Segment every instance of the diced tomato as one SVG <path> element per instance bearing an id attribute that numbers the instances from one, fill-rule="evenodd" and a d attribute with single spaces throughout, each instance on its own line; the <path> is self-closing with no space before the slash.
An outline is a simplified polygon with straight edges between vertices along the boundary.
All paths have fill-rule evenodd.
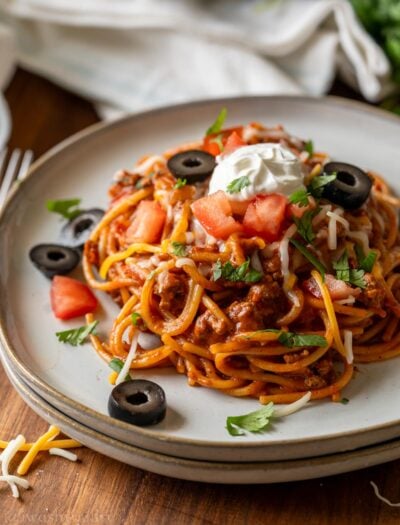
<path id="1" fill-rule="evenodd" d="M 132 222 L 126 233 L 126 240 L 130 243 L 137 241 L 138 242 L 153 243 L 159 242 L 166 218 L 166 212 L 157 201 L 142 200 L 139 204 L 134 214 Z"/>
<path id="2" fill-rule="evenodd" d="M 236 215 L 244 216 L 248 207 L 251 202 L 251 200 L 239 201 L 229 200 L 233 214 Z"/>
<path id="3" fill-rule="evenodd" d="M 232 209 L 229 201 L 226 195 L 223 191 L 217 191 L 216 193 L 202 198 L 196 201 L 192 205 L 192 210 L 194 215 L 206 231 L 209 234 L 220 239 L 226 239 L 230 234 L 241 232 L 243 229 L 242 225 L 232 217 Z"/>
<path id="4" fill-rule="evenodd" d="M 246 145 L 246 144 L 236 131 L 233 131 L 229 136 L 226 141 L 226 143 L 223 151 L 224 155 L 232 153 L 232 152 L 241 147 Z"/>
<path id="5" fill-rule="evenodd" d="M 332 300 L 336 301 L 346 299 L 350 296 L 354 296 L 355 297 L 359 295 L 361 291 L 359 288 L 353 288 L 345 282 L 337 279 L 331 274 L 325 274 L 325 282 L 329 291 Z M 304 288 L 315 297 L 322 298 L 321 292 L 318 285 L 313 277 L 304 282 Z"/>
<path id="6" fill-rule="evenodd" d="M 88 286 L 81 282 L 69 277 L 61 276 L 58 275 L 53 278 L 50 292 L 51 304 L 54 315 L 58 318 L 65 320 L 80 316 L 93 312 L 96 308 L 98 303 L 96 298 Z"/>
<path id="7" fill-rule="evenodd" d="M 286 214 L 288 218 L 295 217 L 300 219 L 306 211 L 313 209 L 316 207 L 316 203 L 313 197 L 311 196 L 308 197 L 309 203 L 307 206 L 300 206 L 297 204 L 289 204 L 286 211 Z"/>
<path id="8" fill-rule="evenodd" d="M 261 237 L 268 242 L 272 242 L 279 239 L 282 229 L 286 211 L 287 199 L 285 196 L 278 194 L 270 194 L 268 195 L 258 195 L 252 203 L 247 208 L 243 221 L 245 232 L 250 235 L 256 235 Z"/>
<path id="9" fill-rule="evenodd" d="M 220 131 L 221 132 L 211 134 L 204 137 L 203 144 L 203 149 L 209 153 L 215 156 L 219 155 L 221 153 L 221 149 L 219 143 L 221 142 L 225 149 L 228 138 L 231 135 L 235 132 L 240 139 L 241 139 L 243 128 L 241 125 L 240 127 L 230 128 Z"/>

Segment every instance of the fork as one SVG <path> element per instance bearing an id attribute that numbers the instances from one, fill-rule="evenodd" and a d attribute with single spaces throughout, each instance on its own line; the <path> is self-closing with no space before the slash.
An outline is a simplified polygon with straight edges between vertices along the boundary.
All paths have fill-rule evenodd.
<path id="1" fill-rule="evenodd" d="M 0 153 L 0 210 L 5 202 L 10 189 L 15 181 L 20 181 L 24 178 L 33 159 L 33 152 L 30 150 L 26 150 L 23 154 L 20 149 L 14 149 L 11 154 L 7 164 L 7 148 L 0 152 Z M 1 179 L 1 173 L 4 173 L 3 177 Z"/>

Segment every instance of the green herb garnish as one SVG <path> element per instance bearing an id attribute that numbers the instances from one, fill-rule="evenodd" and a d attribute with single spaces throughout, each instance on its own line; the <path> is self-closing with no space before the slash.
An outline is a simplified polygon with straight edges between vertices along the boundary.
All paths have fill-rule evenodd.
<path id="1" fill-rule="evenodd" d="M 249 267 L 250 263 L 250 259 L 247 259 L 245 263 L 244 263 L 238 267 L 233 266 L 230 261 L 223 264 L 218 260 L 214 266 L 213 273 L 213 280 L 216 281 L 221 278 L 230 281 L 234 282 L 241 281 L 248 283 L 252 283 L 257 282 L 262 279 L 262 273 L 254 269 Z"/>
<path id="2" fill-rule="evenodd" d="M 297 227 L 298 232 L 308 244 L 312 244 L 312 243 L 316 236 L 313 230 L 312 221 L 315 216 L 320 210 L 318 208 L 313 210 L 309 210 L 304 213 L 301 218 L 293 217 L 293 221 L 294 221 Z"/>
<path id="3" fill-rule="evenodd" d="M 187 183 L 187 179 L 184 179 L 178 178 L 177 181 L 174 186 L 174 189 L 180 189 L 184 187 Z"/>
<path id="4" fill-rule="evenodd" d="M 182 257 L 183 257 L 186 255 L 187 251 L 186 245 L 182 243 L 175 241 L 174 240 L 171 244 L 172 248 L 172 253 L 177 256 Z"/>
<path id="5" fill-rule="evenodd" d="M 304 146 L 304 150 L 311 156 L 313 155 L 314 151 L 314 147 L 313 142 L 312 140 L 308 140 L 305 144 Z"/>
<path id="6" fill-rule="evenodd" d="M 317 198 L 320 198 L 322 194 L 324 186 L 334 181 L 337 177 L 336 172 L 331 174 L 324 174 L 316 176 L 313 178 L 307 188 L 310 194 Z"/>
<path id="7" fill-rule="evenodd" d="M 48 211 L 59 214 L 68 220 L 72 220 L 79 215 L 81 211 L 78 207 L 81 201 L 78 197 L 74 199 L 60 200 L 48 200 L 46 204 Z"/>
<path id="8" fill-rule="evenodd" d="M 263 329 L 256 332 L 272 332 L 279 333 L 278 341 L 283 345 L 289 348 L 309 346 L 326 347 L 328 343 L 325 337 L 313 334 L 306 334 L 291 332 L 287 332 L 275 329 Z"/>
<path id="9" fill-rule="evenodd" d="M 372 270 L 376 261 L 377 257 L 377 253 L 373 251 L 370 251 L 367 256 L 364 257 L 360 260 L 359 258 L 359 268 L 363 270 L 369 274 Z"/>
<path id="10" fill-rule="evenodd" d="M 295 239 L 291 238 L 290 243 L 301 253 L 320 273 L 323 279 L 324 279 L 325 273 L 326 273 L 326 269 L 324 265 L 301 243 Z"/>
<path id="11" fill-rule="evenodd" d="M 135 312 L 134 311 L 131 315 L 132 324 L 135 326 L 137 326 L 138 322 L 141 318 L 141 315 L 139 313 Z"/>
<path id="12" fill-rule="evenodd" d="M 241 190 L 250 185 L 250 181 L 248 176 L 242 176 L 240 177 L 235 179 L 230 182 L 227 186 L 227 187 L 226 191 L 231 194 L 235 193 L 239 193 Z"/>
<path id="13" fill-rule="evenodd" d="M 336 278 L 352 285 L 362 288 L 366 288 L 366 283 L 364 279 L 365 271 L 362 269 L 354 269 L 349 266 L 349 263 L 347 251 L 346 249 L 337 262 L 333 262 L 332 265 L 336 273 Z"/>
<path id="14" fill-rule="evenodd" d="M 308 198 L 310 194 L 308 193 L 306 189 L 301 189 L 292 193 L 289 197 L 289 202 L 293 204 L 297 204 L 300 207 L 304 207 L 308 206 L 309 202 Z"/>
<path id="15" fill-rule="evenodd" d="M 113 358 L 108 364 L 111 369 L 118 373 L 120 373 L 124 365 L 124 363 L 121 359 L 117 358 Z M 128 373 L 125 378 L 124 381 L 126 381 L 131 380 L 131 377 L 129 373 Z"/>
<path id="16" fill-rule="evenodd" d="M 240 416 L 229 416 L 226 420 L 226 427 L 230 435 L 235 436 L 240 436 L 246 433 L 243 431 L 254 432 L 259 432 L 265 428 L 269 423 L 274 411 L 274 404 L 271 402 L 259 409 L 259 410 Z"/>
<path id="17" fill-rule="evenodd" d="M 216 143 L 218 146 L 221 153 L 224 149 L 224 146 L 222 140 L 222 135 L 217 135 L 215 138 L 211 139 L 210 140 L 211 143 Z"/>
<path id="18" fill-rule="evenodd" d="M 223 126 L 226 119 L 227 114 L 227 110 L 226 108 L 222 108 L 216 119 L 212 125 L 207 129 L 206 134 L 207 136 L 215 133 L 219 133 L 221 130 Z"/>
<path id="19" fill-rule="evenodd" d="M 346 405 L 349 403 L 349 399 L 347 398 L 342 398 L 340 401 L 341 404 Z"/>
<path id="20" fill-rule="evenodd" d="M 67 343 L 74 346 L 82 345 L 85 341 L 88 336 L 93 333 L 99 321 L 96 320 L 91 323 L 87 325 L 72 329 L 59 332 L 55 334 L 60 342 Z"/>

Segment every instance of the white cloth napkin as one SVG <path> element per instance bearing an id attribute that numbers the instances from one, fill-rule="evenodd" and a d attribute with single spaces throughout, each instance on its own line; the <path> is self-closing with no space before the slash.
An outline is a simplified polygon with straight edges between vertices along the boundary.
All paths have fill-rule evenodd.
<path id="1" fill-rule="evenodd" d="M 201 98 L 253 94 L 286 94 L 307 93 L 319 96 L 328 90 L 338 67 L 348 82 L 357 87 L 366 98 L 372 101 L 378 100 L 388 88 L 389 64 L 384 54 L 359 24 L 347 0 L 61 0 L 0 0 L 0 17 L 16 34 L 18 60 L 23 66 L 41 74 L 101 104 L 106 115 Z"/>

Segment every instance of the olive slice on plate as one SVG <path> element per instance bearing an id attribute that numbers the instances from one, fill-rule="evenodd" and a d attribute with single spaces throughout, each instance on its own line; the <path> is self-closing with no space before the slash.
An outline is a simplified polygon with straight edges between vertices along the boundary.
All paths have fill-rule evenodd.
<path id="1" fill-rule="evenodd" d="M 82 247 L 89 237 L 91 232 L 104 215 L 104 211 L 97 208 L 87 210 L 83 210 L 81 213 L 64 225 L 61 231 L 60 242 L 67 246 L 74 248 L 78 248 Z"/>
<path id="2" fill-rule="evenodd" d="M 329 162 L 324 167 L 324 173 L 329 174 L 337 173 L 336 179 L 323 187 L 322 197 L 334 203 L 339 205 L 348 210 L 354 210 L 361 207 L 367 199 L 370 193 L 372 185 L 372 181 L 364 171 L 353 165 L 341 162 Z"/>
<path id="3" fill-rule="evenodd" d="M 55 244 L 40 244 L 35 246 L 30 250 L 29 255 L 31 261 L 47 278 L 52 278 L 56 275 L 65 275 L 72 271 L 80 262 L 80 253 L 75 249 Z"/>
<path id="4" fill-rule="evenodd" d="M 138 426 L 147 426 L 155 424 L 164 419 L 166 412 L 166 399 L 164 391 L 158 384 L 148 380 L 130 380 L 121 383 L 112 389 L 108 403 L 108 411 L 110 416 Z"/>
<path id="5" fill-rule="evenodd" d="M 188 184 L 192 184 L 196 182 L 200 182 L 205 180 L 211 175 L 216 165 L 215 158 L 213 155 L 201 150 L 188 150 L 172 156 L 168 161 L 167 166 L 171 173 L 177 178 L 186 179 Z"/>

